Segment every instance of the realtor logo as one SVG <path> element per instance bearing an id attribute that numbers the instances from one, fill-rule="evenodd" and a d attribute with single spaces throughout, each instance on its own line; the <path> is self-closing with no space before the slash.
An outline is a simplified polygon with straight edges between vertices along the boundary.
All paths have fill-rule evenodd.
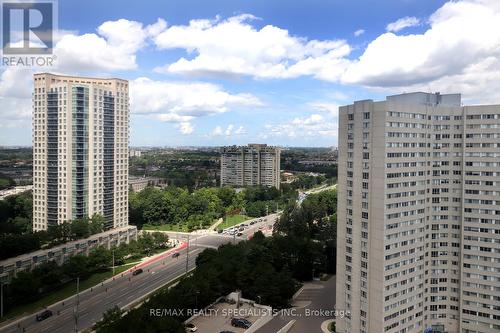
<path id="1" fill-rule="evenodd" d="M 56 28 L 54 24 L 55 20 L 55 10 L 56 6 L 54 1 L 45 1 L 6 1 L 2 2 L 2 36 L 3 54 L 10 54 L 21 55 L 32 54 L 45 55 L 52 54 L 53 46 L 53 33 Z"/>

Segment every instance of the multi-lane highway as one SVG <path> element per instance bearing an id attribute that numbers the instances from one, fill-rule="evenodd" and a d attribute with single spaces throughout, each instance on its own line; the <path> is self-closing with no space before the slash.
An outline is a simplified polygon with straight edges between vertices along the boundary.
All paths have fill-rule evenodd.
<path id="1" fill-rule="evenodd" d="M 95 323 L 101 319 L 103 312 L 116 306 L 125 308 L 140 301 L 153 291 L 183 275 L 186 271 L 186 260 L 189 270 L 195 268 L 195 259 L 205 248 L 216 248 L 225 243 L 246 239 L 258 230 L 267 228 L 275 222 L 276 214 L 271 214 L 262 221 L 247 227 L 239 238 L 230 235 L 210 233 L 197 235 L 189 234 L 189 246 L 179 250 L 180 256 L 173 258 L 169 255 L 159 260 L 151 260 L 141 265 L 143 273 L 134 276 L 131 270 L 116 276 L 113 280 L 109 280 L 100 285 L 82 292 L 77 296 L 70 297 L 47 308 L 53 312 L 52 316 L 40 322 L 36 321 L 36 313 L 0 327 L 0 332 L 10 333 L 27 332 L 39 332 L 62 333 L 79 331 L 90 328 Z M 178 234 L 170 233 L 170 237 L 187 242 L 188 238 L 187 234 Z M 189 253 L 186 259 L 188 248 Z"/>

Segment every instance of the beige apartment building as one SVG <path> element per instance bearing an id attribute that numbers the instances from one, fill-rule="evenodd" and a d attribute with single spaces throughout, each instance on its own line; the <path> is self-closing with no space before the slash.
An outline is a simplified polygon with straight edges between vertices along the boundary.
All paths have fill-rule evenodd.
<path id="1" fill-rule="evenodd" d="M 258 185 L 280 188 L 280 157 L 281 151 L 279 147 L 268 146 L 265 144 L 250 144 L 247 146 L 229 146 L 221 148 L 221 186 L 231 186 L 238 187 Z"/>
<path id="2" fill-rule="evenodd" d="M 338 192 L 337 279 L 336 308 L 351 311 L 349 316 L 337 319 L 337 332 L 377 333 L 444 332 L 491 333 L 500 332 L 500 105 L 462 106 L 460 94 L 431 94 L 418 92 L 386 97 L 386 101 L 363 100 L 340 108 Z"/>
<path id="3" fill-rule="evenodd" d="M 45 230 L 50 225 L 56 225 L 63 222 L 90 216 L 96 213 L 104 216 L 106 229 L 128 226 L 128 166 L 129 104 L 128 81 L 119 79 L 106 79 L 64 76 L 46 73 L 34 74 L 33 111 L 33 226 L 34 231 Z"/>

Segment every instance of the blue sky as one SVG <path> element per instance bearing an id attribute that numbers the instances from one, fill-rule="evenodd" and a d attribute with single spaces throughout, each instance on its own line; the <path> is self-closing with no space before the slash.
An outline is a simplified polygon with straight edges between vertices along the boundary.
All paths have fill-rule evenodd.
<path id="1" fill-rule="evenodd" d="M 0 68 L 0 145 L 29 145 L 31 141 L 30 96 L 32 73 L 40 71 L 130 79 L 131 111 L 131 146 L 170 146 L 242 144 L 258 142 L 288 146 L 335 146 L 337 142 L 337 107 L 363 98 L 381 99 L 388 94 L 414 90 L 450 92 L 462 92 L 466 102 L 477 103 L 498 101 L 498 94 L 490 85 L 500 78 L 498 56 L 500 37 L 490 35 L 499 24 L 500 7 L 492 0 L 467 0 L 451 2 L 435 0 L 353 0 L 266 0 L 243 1 L 239 0 L 93 1 L 59 0 L 59 30 L 55 52 L 59 61 L 55 68 Z"/>

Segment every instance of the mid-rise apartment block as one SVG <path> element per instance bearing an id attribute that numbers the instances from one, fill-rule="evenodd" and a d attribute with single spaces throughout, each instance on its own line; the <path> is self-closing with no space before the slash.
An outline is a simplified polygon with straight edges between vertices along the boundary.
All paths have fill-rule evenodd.
<path id="1" fill-rule="evenodd" d="M 281 151 L 279 147 L 268 146 L 265 144 L 250 144 L 247 146 L 230 146 L 221 148 L 221 186 L 230 186 L 239 187 L 259 185 L 280 188 L 280 159 Z"/>
<path id="2" fill-rule="evenodd" d="M 105 79 L 65 76 L 43 73 L 34 75 L 33 110 L 33 225 L 34 231 L 45 230 L 49 226 L 98 214 L 105 216 L 105 228 L 122 227 L 128 225 L 128 170 L 129 104 L 128 81 L 119 79 Z"/>
<path id="3" fill-rule="evenodd" d="M 349 316 L 337 320 L 337 332 L 386 333 L 434 332 L 487 333 L 500 332 L 500 105 L 462 106 L 460 94 L 409 93 L 389 97 L 384 101 L 363 100 L 340 108 L 338 182 L 337 279 L 336 308 L 350 311 Z"/>

